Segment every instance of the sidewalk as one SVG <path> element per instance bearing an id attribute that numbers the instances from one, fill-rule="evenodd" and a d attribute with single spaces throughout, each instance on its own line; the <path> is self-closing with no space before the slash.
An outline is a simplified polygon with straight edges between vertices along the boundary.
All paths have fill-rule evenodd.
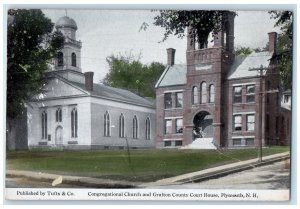
<path id="1" fill-rule="evenodd" d="M 217 178 L 223 176 L 234 173 L 249 169 L 256 167 L 265 165 L 291 158 L 290 157 L 290 153 L 288 152 L 284 152 L 286 153 L 282 153 L 263 157 L 262 162 L 258 162 L 257 159 L 253 159 L 225 165 L 211 168 L 195 172 L 185 174 L 169 178 L 159 180 L 155 182 L 147 183 L 139 185 L 139 187 L 160 186 L 189 183 L 192 182 L 198 182 L 213 178 Z"/>
<path id="2" fill-rule="evenodd" d="M 151 186 L 162 186 L 176 184 L 181 184 L 191 182 L 197 182 L 205 180 L 212 178 L 216 178 L 255 167 L 273 163 L 279 161 L 291 158 L 289 152 L 282 153 L 263 157 L 263 161 L 259 163 L 256 159 L 248 160 L 216 167 L 211 168 L 200 171 L 185 174 L 148 183 L 137 182 L 121 181 L 95 178 L 75 176 L 69 176 L 45 173 L 28 171 L 10 170 L 6 170 L 6 176 L 11 177 L 23 177 L 35 180 L 41 181 L 52 182 L 61 176 L 63 184 L 67 184 L 84 186 L 94 188 L 143 188 Z"/>

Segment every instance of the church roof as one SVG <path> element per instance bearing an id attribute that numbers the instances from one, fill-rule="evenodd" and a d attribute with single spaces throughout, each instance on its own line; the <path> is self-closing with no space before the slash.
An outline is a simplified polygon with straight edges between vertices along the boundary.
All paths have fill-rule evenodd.
<path id="1" fill-rule="evenodd" d="M 155 88 L 160 87 L 168 86 L 181 85 L 185 85 L 186 83 L 186 74 L 187 68 L 185 64 L 179 64 L 177 65 L 167 66 L 165 70 L 156 84 Z"/>
<path id="2" fill-rule="evenodd" d="M 102 84 L 96 84 L 94 83 L 93 87 L 93 91 L 91 92 L 91 96 L 95 96 L 100 97 L 111 100 L 121 101 L 122 102 L 151 107 L 154 107 L 154 102 L 152 102 L 127 90 L 112 87 L 106 86 Z M 85 89 L 85 85 L 86 84 L 69 81 L 71 83 L 81 88 L 81 89 Z"/>
<path id="3" fill-rule="evenodd" d="M 75 21 L 71 18 L 67 16 L 64 16 L 60 18 L 59 19 L 56 23 L 55 26 L 56 28 L 69 27 L 74 29 L 77 30 L 77 25 Z"/>
<path id="4" fill-rule="evenodd" d="M 266 51 L 264 52 L 254 52 L 249 55 L 240 55 L 235 57 L 235 60 L 228 74 L 228 79 L 237 79 L 242 78 L 255 77 L 259 75 L 257 70 L 254 69 L 260 69 L 261 67 L 266 68 L 268 67 L 270 63 L 270 59 L 272 58 L 272 53 Z M 252 69 L 254 70 L 249 70 Z"/>

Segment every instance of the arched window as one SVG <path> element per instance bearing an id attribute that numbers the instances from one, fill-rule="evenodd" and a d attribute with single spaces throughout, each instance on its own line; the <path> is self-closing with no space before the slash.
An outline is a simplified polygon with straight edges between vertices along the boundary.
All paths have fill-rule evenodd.
<path id="1" fill-rule="evenodd" d="M 62 52 L 58 52 L 57 58 L 58 64 L 57 62 L 58 66 L 63 66 L 64 64 L 64 60 L 63 53 Z"/>
<path id="2" fill-rule="evenodd" d="M 110 116 L 108 112 L 106 110 L 106 113 L 104 115 L 104 136 L 110 136 Z"/>
<path id="3" fill-rule="evenodd" d="M 61 108 L 58 108 L 56 111 L 56 122 L 62 122 L 62 112 Z"/>
<path id="4" fill-rule="evenodd" d="M 134 116 L 133 119 L 133 138 L 136 139 L 138 138 L 138 121 L 136 116 Z"/>
<path id="5" fill-rule="evenodd" d="M 197 86 L 194 86 L 192 89 L 192 104 L 198 104 L 199 100 L 198 94 L 198 90 Z"/>
<path id="6" fill-rule="evenodd" d="M 215 101 L 215 88 L 213 84 L 209 86 L 209 101 L 210 103 L 214 103 Z"/>
<path id="7" fill-rule="evenodd" d="M 150 140 L 150 128 L 151 126 L 149 117 L 147 117 L 146 122 L 146 140 Z"/>
<path id="8" fill-rule="evenodd" d="M 42 139 L 47 139 L 47 113 L 48 112 L 44 111 L 43 110 L 41 118 L 42 120 Z"/>
<path id="9" fill-rule="evenodd" d="M 78 122 L 77 110 L 78 109 L 74 108 L 73 109 L 71 112 L 71 137 L 73 138 L 77 138 L 78 134 L 77 136 Z"/>
<path id="10" fill-rule="evenodd" d="M 71 62 L 72 66 L 76 67 L 76 54 L 73 52 L 71 56 L 72 56 L 72 64 Z"/>
<path id="11" fill-rule="evenodd" d="M 207 91 L 206 82 L 202 82 L 201 85 L 201 103 L 206 103 L 207 101 Z"/>
<path id="12" fill-rule="evenodd" d="M 125 136 L 124 121 L 124 116 L 125 115 L 121 114 L 119 120 L 119 136 L 122 138 L 126 137 Z"/>

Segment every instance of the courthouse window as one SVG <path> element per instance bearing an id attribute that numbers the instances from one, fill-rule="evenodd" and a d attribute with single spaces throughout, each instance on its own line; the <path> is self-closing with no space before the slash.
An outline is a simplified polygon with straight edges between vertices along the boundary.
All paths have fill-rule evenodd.
<path id="1" fill-rule="evenodd" d="M 234 123 L 233 127 L 234 131 L 241 131 L 242 129 L 242 116 L 240 115 L 235 115 L 234 118 Z"/>
<path id="2" fill-rule="evenodd" d="M 233 103 L 242 103 L 242 88 L 241 86 L 237 86 L 233 88 Z"/>
<path id="3" fill-rule="evenodd" d="M 195 85 L 192 90 L 192 104 L 198 104 L 198 99 L 199 101 L 198 94 L 198 89 Z"/>
<path id="4" fill-rule="evenodd" d="M 247 117 L 247 131 L 254 131 L 255 125 L 255 117 L 252 113 L 251 115 L 247 115 L 246 119 Z"/>
<path id="5" fill-rule="evenodd" d="M 183 93 L 182 92 L 178 92 L 174 95 L 176 95 L 176 106 L 177 108 L 181 108 L 183 105 Z"/>
<path id="6" fill-rule="evenodd" d="M 171 93 L 166 93 L 164 96 L 165 109 L 169 109 L 172 108 L 172 98 Z"/>
<path id="7" fill-rule="evenodd" d="M 183 132 L 182 119 L 176 119 L 176 133 L 182 133 Z"/>
<path id="8" fill-rule="evenodd" d="M 248 102 L 246 103 L 255 102 L 255 85 L 250 85 L 246 87 L 246 92 L 247 90 L 246 95 L 246 102 Z"/>
<path id="9" fill-rule="evenodd" d="M 165 134 L 171 134 L 172 132 L 172 120 L 168 119 L 166 120 L 165 121 Z"/>
<path id="10" fill-rule="evenodd" d="M 206 82 L 202 82 L 201 85 L 201 103 L 206 103 L 207 101 L 207 95 Z"/>
<path id="11" fill-rule="evenodd" d="M 214 103 L 215 101 L 215 89 L 214 85 L 210 85 L 209 88 L 209 101 L 210 103 Z"/>

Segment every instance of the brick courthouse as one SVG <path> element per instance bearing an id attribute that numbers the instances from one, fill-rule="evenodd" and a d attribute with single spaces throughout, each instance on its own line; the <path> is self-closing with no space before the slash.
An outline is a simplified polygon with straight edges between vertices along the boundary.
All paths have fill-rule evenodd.
<path id="1" fill-rule="evenodd" d="M 269 47 L 267 51 L 259 52 L 254 52 L 248 55 L 234 55 L 234 13 L 229 13 L 223 24 L 223 28 L 214 40 L 214 45 L 210 48 L 200 48 L 191 34 L 187 36 L 186 64 L 174 65 L 175 49 L 167 48 L 168 60 L 168 65 L 156 85 L 157 131 L 156 147 L 174 147 L 187 146 L 194 143 L 199 138 L 209 138 L 215 147 L 223 147 L 258 146 L 261 133 L 262 145 L 276 145 L 289 143 L 289 121 L 284 118 L 289 117 L 291 111 L 283 111 L 280 103 L 279 82 L 280 84 L 278 70 L 271 59 L 276 53 L 276 40 L 278 35 L 274 32 L 268 33 L 269 39 Z M 201 130 L 202 136 L 195 135 L 195 130 Z M 260 101 L 260 91 L 262 96 Z"/>

